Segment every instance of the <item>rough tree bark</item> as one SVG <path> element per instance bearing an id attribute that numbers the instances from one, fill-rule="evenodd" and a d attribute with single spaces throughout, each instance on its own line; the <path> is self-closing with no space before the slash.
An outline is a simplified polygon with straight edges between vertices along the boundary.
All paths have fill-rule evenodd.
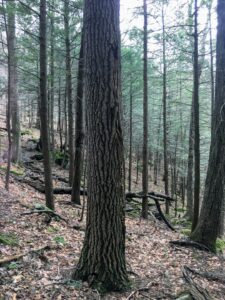
<path id="1" fill-rule="evenodd" d="M 224 40 L 225 32 L 225 0 L 218 0 L 217 10 L 218 18 L 217 40 L 216 53 L 216 77 L 215 94 L 214 121 L 213 132 L 209 157 L 209 161 L 202 207 L 198 224 L 194 231 L 191 235 L 191 239 L 205 245 L 210 249 L 215 250 L 216 239 L 219 233 L 220 224 L 221 210 L 224 199 L 225 173 L 225 87 L 225 38 Z"/>
<path id="2" fill-rule="evenodd" d="M 41 136 L 43 156 L 44 168 L 45 186 L 45 190 L 46 206 L 51 209 L 54 210 L 53 188 L 51 163 L 50 152 L 49 130 L 48 115 L 47 90 L 47 56 L 46 52 L 47 48 L 46 33 L 46 0 L 40 0 L 40 23 L 39 27 L 40 47 L 40 110 L 41 132 Z"/>
<path id="3" fill-rule="evenodd" d="M 73 275 L 74 279 L 87 280 L 90 285 L 102 291 L 119 290 L 125 289 L 128 284 L 128 280 L 125 261 L 125 222 L 124 207 L 125 203 L 124 192 L 124 172 L 123 137 L 121 125 L 121 83 L 120 64 L 121 60 L 120 47 L 119 12 L 120 5 L 119 0 L 100 1 L 96 0 L 86 0 L 84 11 L 84 63 L 85 81 L 84 86 L 87 111 L 87 188 L 88 192 L 87 211 L 87 225 L 83 248 L 77 267 Z"/>

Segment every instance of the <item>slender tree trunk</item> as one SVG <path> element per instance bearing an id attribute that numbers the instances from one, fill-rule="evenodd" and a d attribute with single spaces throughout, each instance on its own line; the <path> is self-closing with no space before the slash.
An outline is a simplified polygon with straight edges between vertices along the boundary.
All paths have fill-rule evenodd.
<path id="1" fill-rule="evenodd" d="M 194 184 L 194 207 L 192 227 L 192 232 L 196 228 L 198 221 L 199 216 L 200 196 L 200 143 L 199 120 L 199 71 L 198 48 L 198 0 L 195 0 L 194 25 L 194 159 L 195 163 L 194 164 L 194 179 L 195 177 Z"/>
<path id="2" fill-rule="evenodd" d="M 143 108 L 143 160 L 142 181 L 143 196 L 142 203 L 142 218 L 147 219 L 148 217 L 148 200 L 147 196 L 148 192 L 148 33 L 147 12 L 147 0 L 143 0 L 144 16 L 144 55 L 143 76 L 144 87 Z"/>
<path id="3" fill-rule="evenodd" d="M 132 76 L 130 76 L 130 117 L 129 115 L 130 123 L 129 141 L 129 167 L 128 184 L 128 191 L 131 191 L 132 183 L 132 160 L 133 142 L 133 93 L 132 80 Z"/>
<path id="4" fill-rule="evenodd" d="M 67 115 L 68 117 L 67 110 L 67 88 L 65 89 L 64 106 L 64 133 L 65 137 L 64 142 L 64 159 L 62 164 L 64 167 L 66 158 L 67 153 L 68 143 L 68 119 Z"/>
<path id="5" fill-rule="evenodd" d="M 164 10 L 164 2 L 162 5 L 162 14 L 163 34 L 163 135 L 164 155 L 164 183 L 165 193 L 167 196 L 169 191 L 168 188 L 168 184 L 169 186 L 168 179 L 168 167 L 167 148 L 167 74 L 166 55 L 166 48 L 165 29 Z M 169 214 L 169 203 L 170 202 L 166 201 L 166 214 Z"/>
<path id="6" fill-rule="evenodd" d="M 73 109 L 74 105 L 72 97 L 72 84 L 71 63 L 71 53 L 70 34 L 69 20 L 70 20 L 69 14 L 70 8 L 69 9 L 70 0 L 64 0 L 64 19 L 65 33 L 66 55 L 66 85 L 67 89 L 68 111 L 68 131 L 69 153 L 69 183 L 71 187 L 72 185 L 73 179 L 74 157 L 74 116 Z"/>
<path id="7" fill-rule="evenodd" d="M 218 0 L 217 10 L 218 18 L 217 40 L 216 55 L 217 56 L 216 63 L 216 75 L 215 98 L 214 121 L 213 132 L 209 157 L 209 161 L 202 207 L 199 221 L 197 226 L 190 236 L 192 240 L 202 243 L 211 249 L 215 250 L 216 239 L 218 235 L 221 221 L 221 210 L 224 202 L 225 170 L 225 114 L 225 38 L 224 40 L 225 32 L 225 0 Z"/>
<path id="8" fill-rule="evenodd" d="M 16 44 L 16 39 L 15 35 L 16 31 L 15 22 L 15 0 L 11 0 L 7 5 L 8 9 L 8 21 L 7 40 L 8 46 L 9 66 L 10 78 L 9 76 L 10 83 L 9 81 L 10 89 L 10 106 L 11 106 L 10 110 L 12 138 L 11 153 L 11 157 L 12 161 L 16 163 L 20 161 L 20 150 L 21 146 L 20 129 L 20 118 L 19 114 L 18 95 L 18 89 L 17 84 L 18 80 L 17 69 Z"/>
<path id="9" fill-rule="evenodd" d="M 63 145 L 62 130 L 62 126 L 61 111 L 61 77 L 59 77 L 59 83 L 58 98 L 58 129 L 60 141 L 60 151 L 63 151 Z"/>
<path id="10" fill-rule="evenodd" d="M 123 290 L 128 286 L 128 280 L 125 262 L 125 220 L 124 207 L 125 203 L 124 194 L 125 190 L 123 140 L 121 116 L 122 111 L 121 90 L 120 61 L 119 0 L 100 1 L 96 0 L 86 0 L 84 11 L 84 56 L 85 84 L 84 88 L 86 97 L 87 117 L 87 189 L 88 193 L 87 210 L 87 224 L 85 237 L 80 259 L 73 278 L 88 281 L 90 285 L 102 291 Z"/>
<path id="11" fill-rule="evenodd" d="M 53 188 L 51 163 L 50 154 L 49 128 L 48 117 L 47 89 L 47 56 L 46 49 L 47 51 L 46 30 L 46 0 L 40 0 L 40 27 L 39 31 L 40 41 L 40 109 L 41 129 L 42 151 L 43 151 L 44 165 L 45 189 L 46 206 L 51 209 L 54 210 Z"/>
<path id="12" fill-rule="evenodd" d="M 139 146 L 137 146 L 136 157 L 136 184 L 138 184 L 139 178 L 139 163 L 140 159 L 139 154 Z"/>
<path id="13" fill-rule="evenodd" d="M 54 12 L 50 19 L 51 29 L 51 34 L 50 41 L 51 45 L 50 56 L 50 75 L 51 73 L 50 80 L 50 118 L 51 136 L 51 146 L 53 151 L 54 149 L 54 100 L 55 102 L 54 95 L 54 78 L 55 72 L 54 68 L 55 68 L 54 64 L 55 54 L 55 47 L 54 43 L 55 43 L 54 35 L 55 30 L 54 17 Z M 54 2 L 53 0 L 53 4 L 54 6 Z"/>
<path id="14" fill-rule="evenodd" d="M 187 219 L 192 221 L 193 219 L 193 177 L 194 157 L 193 153 L 194 147 L 194 134 L 193 107 L 193 102 L 192 100 L 191 111 L 190 127 L 189 132 L 189 141 L 188 160 L 187 180 L 187 206 L 186 217 Z"/>
<path id="15" fill-rule="evenodd" d="M 83 76 L 84 78 L 83 61 L 84 57 L 83 56 L 83 35 L 82 33 L 81 43 L 80 54 L 79 58 L 78 73 L 77 93 L 76 100 L 76 114 L 75 141 L 75 149 L 74 170 L 74 174 L 72 190 L 71 201 L 74 203 L 80 204 L 80 192 L 82 172 L 82 154 L 83 150 L 84 132 L 84 124 L 83 107 Z"/>

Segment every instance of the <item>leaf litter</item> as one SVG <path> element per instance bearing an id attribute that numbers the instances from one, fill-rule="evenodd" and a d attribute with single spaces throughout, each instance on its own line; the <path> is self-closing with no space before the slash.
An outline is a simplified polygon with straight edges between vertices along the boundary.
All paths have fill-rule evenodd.
<path id="1" fill-rule="evenodd" d="M 95 290 L 90 289 L 87 284 L 70 280 L 70 274 L 77 264 L 84 237 L 84 231 L 76 228 L 85 228 L 85 221 L 79 222 L 81 212 L 79 208 L 66 205 L 70 200 L 69 196 L 61 195 L 55 197 L 56 207 L 56 212 L 70 221 L 67 223 L 53 219 L 50 224 L 46 224 L 46 215 L 20 215 L 29 209 L 34 208 L 38 205 L 44 205 L 44 196 L 25 184 L 16 182 L 11 178 L 10 193 L 5 191 L 3 177 L 0 177 L 0 233 L 16 236 L 17 243 L 13 245 L 0 244 L 0 260 L 15 255 L 26 253 L 22 258 L 0 267 L 0 299 L 10 300 L 19 299 L 30 299 L 34 300 L 45 299 L 104 299 L 108 300 L 119 299 L 176 299 L 177 295 L 187 289 L 182 274 L 182 267 L 186 265 L 194 269 L 207 271 L 214 270 L 225 271 L 224 255 L 215 255 L 195 249 L 182 248 L 170 245 L 169 241 L 182 238 L 180 233 L 170 231 L 160 222 L 151 219 L 147 221 L 127 216 L 126 221 L 127 232 L 126 237 L 126 250 L 127 268 L 133 285 L 131 290 L 124 293 L 112 293 L 102 296 Z M 220 300 L 225 299 L 225 285 L 198 277 L 196 281 L 216 299 Z M 49 246 L 49 250 L 37 251 L 37 252 L 31 250 Z"/>

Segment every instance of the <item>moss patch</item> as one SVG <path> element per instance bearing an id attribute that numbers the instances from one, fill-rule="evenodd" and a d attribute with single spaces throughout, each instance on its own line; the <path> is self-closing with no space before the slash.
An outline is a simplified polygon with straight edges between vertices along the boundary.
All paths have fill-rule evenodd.
<path id="1" fill-rule="evenodd" d="M 23 168 L 18 165 L 11 165 L 10 173 L 15 175 L 18 176 L 23 176 L 24 174 L 24 168 Z M 7 167 L 7 165 L 5 164 L 3 165 L 1 165 L 0 168 L 1 170 L 6 171 Z"/>
<path id="2" fill-rule="evenodd" d="M 217 238 L 216 243 L 216 251 L 219 252 L 223 252 L 225 249 L 225 241 L 219 238 Z"/>
<path id="3" fill-rule="evenodd" d="M 18 238 L 15 234 L 9 233 L 0 233 L 0 244 L 12 246 L 17 246 L 19 243 Z"/>

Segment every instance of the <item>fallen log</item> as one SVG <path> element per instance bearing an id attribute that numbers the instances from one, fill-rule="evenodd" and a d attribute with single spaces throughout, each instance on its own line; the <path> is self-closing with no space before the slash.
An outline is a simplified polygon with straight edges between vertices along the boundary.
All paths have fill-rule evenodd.
<path id="1" fill-rule="evenodd" d="M 175 201 L 174 199 L 166 195 L 160 193 L 150 192 L 149 192 L 147 196 L 149 198 L 155 197 L 154 198 L 156 199 L 157 197 L 157 200 L 162 201 L 168 200 L 169 201 Z M 143 194 L 142 192 L 132 193 L 133 192 L 130 192 L 126 193 L 126 198 L 137 198 L 142 199 L 144 195 Z"/>
<path id="2" fill-rule="evenodd" d="M 189 271 L 185 266 L 182 271 L 184 279 L 187 284 L 189 288 L 189 291 L 194 300 L 200 300 L 213 300 L 213 299 L 210 295 L 208 291 L 200 286 L 196 283 L 194 281 L 191 276 L 190 277 Z"/>
<path id="3" fill-rule="evenodd" d="M 16 260 L 18 260 L 27 255 L 31 253 L 37 253 L 43 251 L 52 249 L 52 247 L 48 245 L 46 245 L 40 248 L 34 249 L 33 249 L 29 251 L 16 255 L 15 255 L 1 259 L 0 262 L 0 266 L 2 266 Z"/>
<path id="4" fill-rule="evenodd" d="M 153 199 L 155 200 L 156 207 L 159 213 L 159 214 L 164 222 L 172 231 L 176 231 L 174 227 L 172 226 L 163 213 L 161 209 L 161 207 L 158 201 L 160 200 Z M 151 197 L 152 199 L 154 198 L 152 197 Z"/>
<path id="5" fill-rule="evenodd" d="M 160 206 L 159 201 L 164 201 L 168 198 L 174 200 L 170 197 L 152 192 L 148 194 L 148 198 L 150 198 L 154 200 L 156 205 L 157 211 L 158 209 L 159 214 L 164 222 L 172 231 L 176 231 L 174 227 L 172 226 L 163 213 Z M 66 194 L 71 195 L 72 189 L 71 187 L 62 187 L 58 188 L 54 188 L 53 190 L 53 194 L 56 195 L 61 195 Z M 28 181 L 30 180 L 22 180 L 26 183 L 37 190 L 38 191 L 42 193 L 45 193 L 45 189 L 44 186 L 39 183 Z M 126 199 L 131 199 L 136 198 L 141 199 L 144 197 L 140 194 L 128 193 L 126 193 Z M 83 189 L 80 190 L 80 195 L 84 195 L 87 196 L 87 190 Z M 136 204 L 142 204 L 134 200 L 131 200 L 138 203 Z M 162 200 L 162 196 L 165 196 L 164 200 L 163 198 Z M 132 198 L 131 196 L 132 194 Z"/>

